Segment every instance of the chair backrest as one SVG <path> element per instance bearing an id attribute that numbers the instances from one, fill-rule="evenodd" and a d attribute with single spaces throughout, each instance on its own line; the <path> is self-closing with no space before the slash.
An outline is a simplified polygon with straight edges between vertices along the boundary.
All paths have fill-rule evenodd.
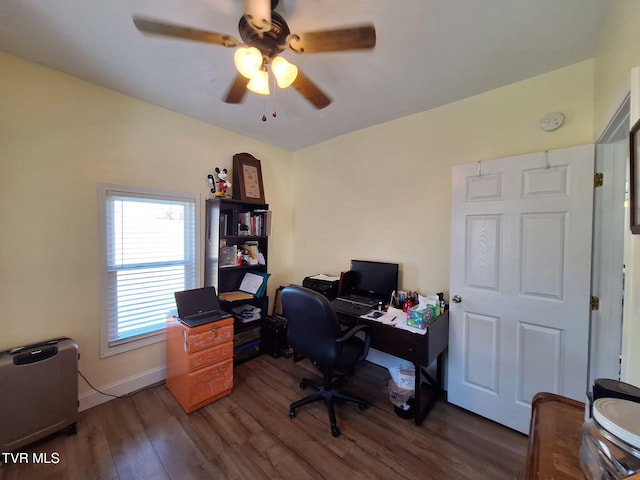
<path id="1" fill-rule="evenodd" d="M 342 332 L 334 310 L 327 298 L 316 292 L 307 288 L 294 286 L 290 286 L 283 289 L 281 296 L 282 306 L 284 315 L 287 320 L 287 335 L 289 344 L 300 354 L 321 365 L 332 366 L 336 364 L 338 349 L 336 340 L 342 336 Z"/>

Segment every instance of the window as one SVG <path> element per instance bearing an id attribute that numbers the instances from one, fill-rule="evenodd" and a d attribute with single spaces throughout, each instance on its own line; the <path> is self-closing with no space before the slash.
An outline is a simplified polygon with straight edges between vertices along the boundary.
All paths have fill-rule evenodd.
<path id="1" fill-rule="evenodd" d="M 101 354 L 104 357 L 163 340 L 167 313 L 175 308 L 174 292 L 197 287 L 199 275 L 197 213 L 199 209 L 199 195 L 175 193 L 99 184 L 99 218 L 101 229 L 103 283 L 102 287 Z"/>

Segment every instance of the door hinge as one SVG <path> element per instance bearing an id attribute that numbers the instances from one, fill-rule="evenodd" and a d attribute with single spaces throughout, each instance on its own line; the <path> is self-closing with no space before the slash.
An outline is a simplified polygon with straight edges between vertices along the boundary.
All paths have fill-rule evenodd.
<path id="1" fill-rule="evenodd" d="M 590 301 L 590 309 L 591 311 L 595 311 L 599 310 L 599 298 L 594 296 L 591 296 Z"/>
<path id="2" fill-rule="evenodd" d="M 600 187 L 603 186 L 603 173 L 594 173 L 594 188 Z"/>

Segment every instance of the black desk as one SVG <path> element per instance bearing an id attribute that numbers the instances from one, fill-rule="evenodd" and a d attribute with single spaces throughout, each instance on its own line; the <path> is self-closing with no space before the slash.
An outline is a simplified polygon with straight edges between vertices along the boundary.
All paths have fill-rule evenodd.
<path id="1" fill-rule="evenodd" d="M 447 311 L 427 327 L 427 333 L 423 335 L 386 325 L 373 321 L 338 313 L 339 320 L 348 325 L 362 322 L 371 326 L 371 347 L 382 352 L 407 360 L 415 366 L 415 403 L 417 407 L 415 418 L 415 424 L 420 425 L 442 393 L 443 370 L 443 353 L 448 348 L 449 326 L 449 312 Z M 425 369 L 436 360 L 436 379 L 432 378 Z"/>

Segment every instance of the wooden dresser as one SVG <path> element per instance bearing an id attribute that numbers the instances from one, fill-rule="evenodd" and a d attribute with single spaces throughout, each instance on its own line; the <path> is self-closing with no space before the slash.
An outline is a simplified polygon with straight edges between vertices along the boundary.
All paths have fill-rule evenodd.
<path id="1" fill-rule="evenodd" d="M 233 385 L 233 341 L 234 335 L 233 318 L 229 317 L 218 321 L 194 327 L 189 327 L 177 321 L 172 321 L 167 324 L 166 357 L 167 374 L 166 385 L 185 411 L 190 413 L 218 399 L 231 393 Z"/>
<path id="2" fill-rule="evenodd" d="M 585 480 L 580 464 L 581 429 L 585 416 L 585 404 L 566 397 L 551 393 L 538 393 L 533 397 L 527 462 L 524 480 Z"/>

